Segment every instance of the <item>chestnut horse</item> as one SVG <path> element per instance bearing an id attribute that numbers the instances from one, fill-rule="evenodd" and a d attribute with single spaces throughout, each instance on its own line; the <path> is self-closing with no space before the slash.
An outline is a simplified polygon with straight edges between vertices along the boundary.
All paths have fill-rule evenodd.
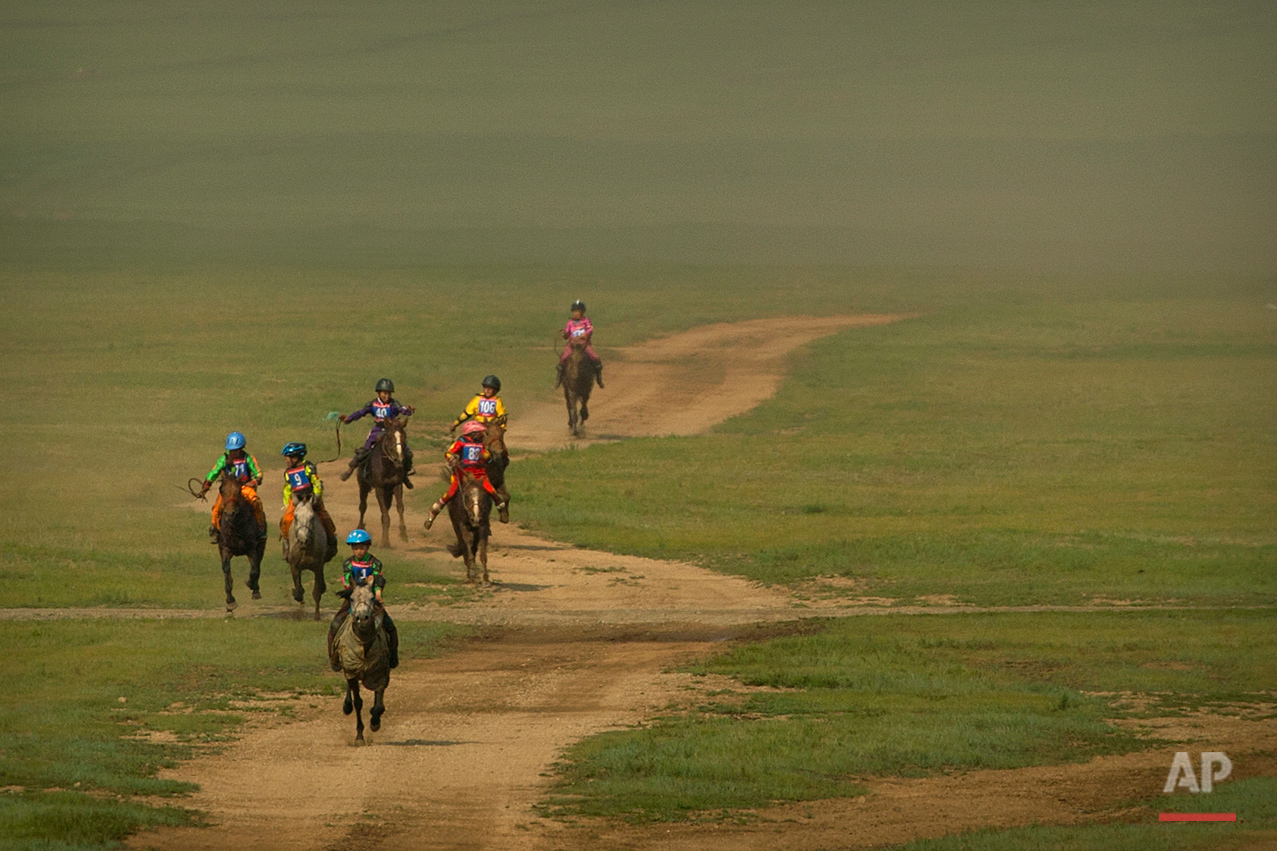
<path id="1" fill-rule="evenodd" d="M 223 507 L 218 528 L 218 544 L 224 578 L 227 612 L 233 611 L 237 604 L 232 592 L 231 558 L 238 556 L 247 556 L 250 564 L 250 573 L 246 584 L 252 592 L 253 599 L 261 599 L 259 584 L 261 562 L 264 554 L 265 540 L 260 534 L 252 504 L 242 495 L 241 481 L 224 471 L 220 476 L 219 489 Z"/>
<path id="2" fill-rule="evenodd" d="M 571 350 L 564 364 L 562 385 L 568 412 L 568 424 L 573 436 L 580 436 L 582 426 L 589 416 L 588 404 L 592 388 L 596 378 L 596 364 L 586 353 L 586 343 L 580 339 L 569 340 Z"/>
<path id="3" fill-rule="evenodd" d="M 448 547 L 450 554 L 464 559 L 469 584 L 478 581 L 481 566 L 482 582 L 485 586 L 490 584 L 487 562 L 487 544 L 490 533 L 490 514 L 492 506 L 492 499 L 479 480 L 458 464 L 455 468 L 459 484 L 458 493 L 448 502 L 448 512 L 458 541 Z"/>
<path id="4" fill-rule="evenodd" d="M 392 501 L 399 516 L 399 533 L 401 541 L 408 541 L 407 529 L 404 521 L 403 487 L 406 480 L 405 451 L 406 445 L 405 430 L 406 420 L 402 417 L 385 421 L 383 433 L 374 445 L 368 459 L 359 469 L 358 480 L 360 495 L 358 529 L 365 529 L 365 516 L 368 492 L 375 491 L 381 514 L 382 535 L 378 546 L 389 548 L 390 512 Z"/>

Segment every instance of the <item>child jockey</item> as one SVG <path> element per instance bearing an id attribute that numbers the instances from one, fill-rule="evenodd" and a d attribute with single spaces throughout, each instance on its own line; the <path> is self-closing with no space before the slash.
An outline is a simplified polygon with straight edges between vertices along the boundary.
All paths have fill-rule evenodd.
<path id="1" fill-rule="evenodd" d="M 328 638 L 328 649 L 331 667 L 335 671 L 342 671 L 340 664 L 334 653 L 334 642 L 341 625 L 350 612 L 350 593 L 356 585 L 372 582 L 377 606 L 382 617 L 382 626 L 386 634 L 389 653 L 389 667 L 393 669 L 399 665 L 398 652 L 399 643 L 396 626 L 384 606 L 381 593 L 386 583 L 381 562 L 369 552 L 371 541 L 369 533 L 361 529 L 356 529 L 349 534 L 346 540 L 351 547 L 352 555 L 343 563 L 342 590 L 336 593 L 344 599 L 331 623 Z"/>
<path id="2" fill-rule="evenodd" d="M 242 433 L 235 431 L 228 434 L 225 445 L 225 451 L 208 474 L 201 488 L 201 495 L 206 494 L 224 470 L 241 482 L 241 492 L 253 508 L 261 539 L 266 537 L 267 524 L 262 503 L 256 492 L 256 487 L 260 486 L 263 477 L 255 458 L 245 450 L 246 440 Z M 220 493 L 213 506 L 209 532 L 212 543 L 217 544 L 223 504 Z"/>
<path id="3" fill-rule="evenodd" d="M 488 375 L 483 379 L 480 394 L 474 397 L 454 422 L 449 430 L 455 432 L 458 426 L 467 421 L 476 421 L 482 423 L 487 428 L 494 424 L 500 427 L 500 431 L 488 446 L 499 457 L 503 468 L 509 465 L 509 457 L 504 440 L 507 421 L 506 409 L 498 395 L 501 387 L 500 379 L 495 375 Z M 510 497 L 503 480 L 497 491 L 500 497 L 499 502 L 508 504 Z"/>
<path id="4" fill-rule="evenodd" d="M 577 300 L 570 305 L 571 316 L 562 333 L 563 338 L 568 341 L 562 353 L 557 369 L 556 388 L 562 383 L 565 364 L 571 352 L 571 341 L 583 340 L 585 344 L 585 353 L 594 363 L 596 380 L 599 387 L 603 388 L 601 359 L 593 349 L 591 343 L 593 328 L 591 321 L 585 316 L 586 307 L 583 301 Z"/>
<path id="5" fill-rule="evenodd" d="M 508 522 L 508 503 L 503 500 L 487 477 L 486 466 L 492 455 L 483 443 L 486 432 L 485 426 L 478 421 L 470 420 L 462 428 L 462 436 L 452 444 L 444 456 L 450 465 L 459 464 L 462 469 L 477 479 L 497 504 L 500 521 L 504 523 Z M 459 476 L 454 470 L 447 492 L 431 506 L 429 517 L 425 523 L 425 528 L 429 529 L 438 515 L 459 490 Z"/>
<path id="6" fill-rule="evenodd" d="M 286 561 L 289 554 L 289 532 L 295 516 L 295 505 L 292 498 L 294 494 L 302 496 L 310 493 L 312 505 L 328 535 L 328 550 L 325 557 L 326 561 L 334 557 L 338 549 L 336 528 L 322 501 L 323 486 L 314 463 L 304 460 L 308 450 L 304 443 L 291 442 L 284 446 L 281 452 L 288 460 L 283 491 L 284 512 L 279 525 L 281 538 L 283 542 L 283 556 Z"/>
<path id="7" fill-rule="evenodd" d="M 339 416 L 341 423 L 349 423 L 368 415 L 374 416 L 375 423 L 362 447 L 356 451 L 347 469 L 339 476 L 342 481 L 348 480 L 352 473 L 358 469 L 369 456 L 374 445 L 384 432 L 386 421 L 402 415 L 410 416 L 415 412 L 413 406 L 402 405 L 393 397 L 394 385 L 390 379 L 384 378 L 378 381 L 375 388 L 376 397 L 360 409 L 348 416 Z M 405 487 L 410 489 L 414 486 L 407 477 L 414 473 L 412 451 L 404 444 Z"/>

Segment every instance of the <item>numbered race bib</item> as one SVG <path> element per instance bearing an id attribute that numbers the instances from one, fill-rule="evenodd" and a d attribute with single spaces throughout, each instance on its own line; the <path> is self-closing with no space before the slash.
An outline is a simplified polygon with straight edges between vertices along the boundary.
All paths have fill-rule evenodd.
<path id="1" fill-rule="evenodd" d="M 352 575 L 356 582 L 362 582 L 374 574 L 374 563 L 370 561 L 360 562 L 362 561 L 352 561 L 351 564 Z"/>
<path id="2" fill-rule="evenodd" d="M 478 402 L 477 410 L 480 417 L 495 417 L 497 414 L 497 403 L 495 399 L 481 398 Z"/>
<path id="3" fill-rule="evenodd" d="M 376 419 L 382 420 L 390 418 L 392 407 L 391 403 L 382 403 L 378 401 L 373 403 L 373 414 Z"/>
<path id="4" fill-rule="evenodd" d="M 483 463 L 482 457 L 484 452 L 484 447 L 480 444 L 472 444 L 468 443 L 463 445 L 460 455 L 463 464 L 470 466 L 481 466 Z"/>
<path id="5" fill-rule="evenodd" d="M 228 461 L 228 468 L 234 477 L 243 482 L 248 482 L 251 478 L 247 458 L 237 460 L 232 460 Z"/>
<path id="6" fill-rule="evenodd" d="M 304 466 L 301 467 L 293 468 L 287 470 L 285 475 L 293 491 L 300 491 L 312 488 L 312 481 L 308 469 Z"/>
<path id="7" fill-rule="evenodd" d="M 576 338 L 583 336 L 586 333 L 585 328 L 581 327 L 582 328 L 573 328 L 571 332 L 571 337 Z"/>

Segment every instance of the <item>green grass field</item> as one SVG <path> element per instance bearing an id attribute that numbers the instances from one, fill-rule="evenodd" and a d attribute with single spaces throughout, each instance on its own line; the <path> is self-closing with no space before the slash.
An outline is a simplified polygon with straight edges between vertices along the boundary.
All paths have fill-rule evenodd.
<path id="1" fill-rule="evenodd" d="M 639 729 L 600 734 L 569 749 L 561 781 L 546 807 L 554 815 L 619 815 L 636 821 L 685 819 L 784 802 L 864 795 L 863 779 L 881 776 L 921 776 L 963 770 L 1011 768 L 1085 760 L 1099 754 L 1129 752 L 1167 743 L 1120 731 L 1106 722 L 1116 718 L 1164 717 L 1208 707 L 1271 706 L 1277 671 L 1271 612 L 1215 612 L 978 614 L 957 616 L 858 618 L 806 626 L 803 634 L 741 646 L 690 668 L 696 674 L 723 674 L 763 691 L 724 689 L 715 700 Z M 1136 711 L 1131 695 L 1148 698 Z"/>
<path id="2" fill-rule="evenodd" d="M 747 680 L 807 641 L 829 670 L 782 699 L 756 697 L 579 744 L 564 767 L 571 811 L 682 818 L 674 797 L 711 808 L 845 792 L 842 771 L 913 775 L 953 765 L 1032 764 L 1133 746 L 1111 732 L 1099 661 L 1164 699 L 1164 708 L 1277 690 L 1270 667 L 1277 507 L 1277 321 L 1274 254 L 1277 24 L 1263 4 L 1109 4 L 1052 9 L 1028 4 L 486 4 L 112 5 L 78 2 L 0 7 L 0 580 L 0 606 L 220 607 L 220 575 L 183 485 L 212 466 L 228 430 L 243 430 L 268 473 L 267 514 L 278 518 L 279 446 L 300 439 L 329 456 L 332 411 L 352 411 L 384 374 L 420 412 L 409 436 L 427 459 L 482 374 L 499 372 L 511 412 L 551 394 L 554 336 L 573 297 L 589 301 L 603 351 L 708 322 L 805 313 L 900 312 L 914 319 L 826 338 L 791 358 L 792 377 L 773 400 L 701 437 L 640 440 L 520 460 L 510 474 L 519 518 L 544 534 L 592 547 L 684 559 L 806 593 L 997 605 L 1124 601 L 1208 607 L 1195 614 L 903 619 L 881 637 L 852 622 L 703 663 Z M 190 821 L 177 788 L 155 780 L 156 768 L 235 734 L 228 700 L 279 692 L 323 698 L 313 623 L 0 623 L 23 686 L 0 699 L 4 783 L 23 790 L 0 795 L 0 839 L 17 848 L 101 848 L 146 823 Z M 1165 836 L 1135 825 L 950 838 L 917 848 L 1152 847 Z M 451 564 L 388 565 L 402 601 L 457 598 Z M 846 718 L 880 719 L 885 708 L 904 708 L 922 751 L 883 731 L 880 753 Z M 842 738 L 820 777 L 793 770 L 793 751 L 827 735 Z M 881 655 L 901 677 L 866 689 L 855 650 Z M 290 581 L 273 547 L 263 565 L 266 600 L 283 600 Z M 1230 786 L 1259 824 L 1270 787 L 1263 778 Z M 1156 647 L 1142 630 L 1169 637 L 1178 617 L 1195 624 L 1203 643 Z M 440 630 L 405 624 L 407 654 L 438 652 Z M 988 752 L 987 720 L 1017 731 L 1002 751 Z M 715 759 L 756 758 L 758 770 L 724 778 Z M 1033 736 L 1066 730 L 1077 747 L 1042 750 Z M 1178 653 L 1193 670 L 1175 675 L 1146 667 Z M 1002 649 L 984 647 L 970 625 L 991 624 Z M 186 678 L 176 629 L 200 661 Z M 169 808 L 137 803 L 134 792 L 173 797 Z M 148 743 L 138 730 L 172 731 L 177 742 Z M 947 724 L 944 703 L 960 705 L 970 723 Z M 833 576 L 855 584 L 825 591 L 807 580 Z"/>

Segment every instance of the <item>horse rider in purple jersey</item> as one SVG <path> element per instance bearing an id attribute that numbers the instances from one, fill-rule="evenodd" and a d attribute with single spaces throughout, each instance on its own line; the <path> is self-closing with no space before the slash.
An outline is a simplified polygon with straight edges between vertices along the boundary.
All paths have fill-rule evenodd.
<path id="1" fill-rule="evenodd" d="M 342 481 L 348 480 L 354 471 L 360 467 L 371 453 L 373 447 L 385 431 L 385 423 L 402 415 L 411 416 L 415 410 L 413 406 L 403 405 L 393 398 L 394 384 L 389 378 L 381 378 L 375 386 L 376 397 L 350 415 L 338 417 L 342 423 L 349 423 L 366 416 L 372 416 L 375 422 L 363 446 L 355 452 L 347 470 L 339 476 Z M 412 452 L 405 442 L 404 448 L 405 486 L 410 489 L 414 486 L 406 477 L 414 473 Z"/>

